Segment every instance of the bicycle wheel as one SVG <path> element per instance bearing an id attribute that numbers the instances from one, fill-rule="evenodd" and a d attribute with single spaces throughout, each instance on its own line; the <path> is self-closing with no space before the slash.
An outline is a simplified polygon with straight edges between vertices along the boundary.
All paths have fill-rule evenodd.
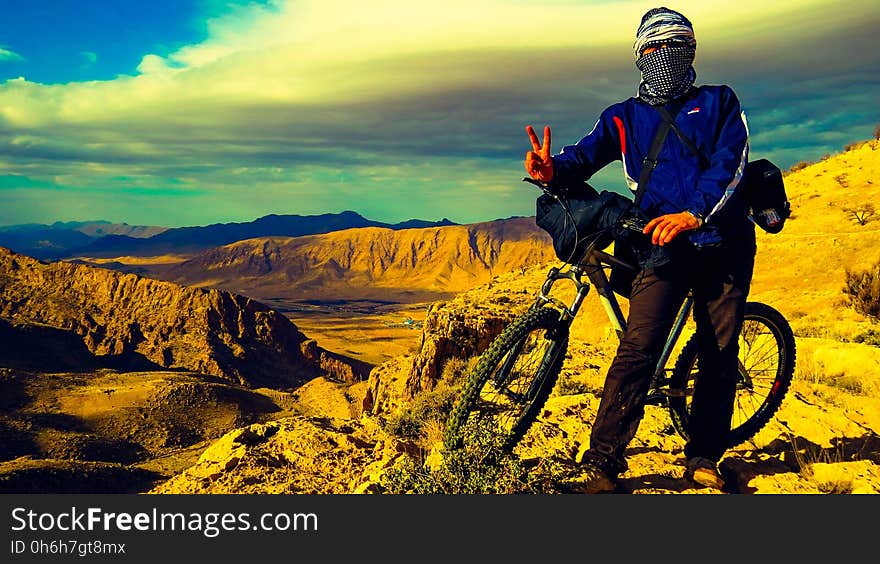
<path id="1" fill-rule="evenodd" d="M 502 449 L 511 451 L 532 424 L 549 395 L 558 377 L 568 344 L 567 328 L 561 323 L 559 310 L 549 307 L 541 307 L 530 310 L 513 321 L 493 342 L 481 356 L 465 384 L 448 419 L 443 441 L 448 450 L 463 447 L 466 425 L 487 426 L 497 437 Z"/>
<path id="2" fill-rule="evenodd" d="M 788 322 L 776 309 L 762 303 L 748 301 L 739 342 L 739 377 L 727 448 L 734 447 L 751 438 L 769 422 L 780 406 L 792 380 L 796 353 L 794 335 Z M 695 335 L 688 340 L 677 360 L 670 381 L 671 390 L 687 390 L 683 395 L 668 397 L 668 405 L 675 430 L 686 440 L 691 399 L 698 372 L 697 368 L 698 346 Z"/>

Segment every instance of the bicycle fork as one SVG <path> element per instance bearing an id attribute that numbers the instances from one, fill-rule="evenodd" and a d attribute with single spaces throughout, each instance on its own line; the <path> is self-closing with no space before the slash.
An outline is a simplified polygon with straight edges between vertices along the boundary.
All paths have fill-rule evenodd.
<path id="1" fill-rule="evenodd" d="M 560 344 L 567 341 L 569 327 L 590 290 L 590 284 L 580 281 L 584 270 L 576 265 L 566 272 L 556 267 L 552 268 L 533 306 L 540 307 L 546 304 L 550 304 L 560 311 L 560 318 L 557 324 L 547 330 L 544 336 L 550 343 L 538 369 L 542 376 L 533 380 L 523 396 L 530 401 L 542 386 L 546 376 L 558 360 L 564 348 Z M 507 386 L 514 375 L 513 366 L 526 343 L 526 337 L 515 345 L 496 374 L 493 383 L 495 389 L 517 401 L 521 401 L 524 397 L 509 390 Z M 556 281 L 565 279 L 576 285 L 576 294 L 571 304 L 567 305 L 560 300 L 549 295 Z"/>

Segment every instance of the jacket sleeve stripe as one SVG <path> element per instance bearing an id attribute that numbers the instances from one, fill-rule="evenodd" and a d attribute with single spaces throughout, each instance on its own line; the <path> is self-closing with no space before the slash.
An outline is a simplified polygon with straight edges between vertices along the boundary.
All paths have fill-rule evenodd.
<path id="1" fill-rule="evenodd" d="M 630 176 L 626 167 L 626 137 L 625 128 L 622 120 L 618 116 L 614 116 L 613 119 L 618 131 L 620 142 L 621 160 L 623 167 L 624 178 L 631 191 L 635 192 L 637 188 L 637 182 Z"/>
<path id="2" fill-rule="evenodd" d="M 745 112 L 741 110 L 740 115 L 745 129 L 746 135 L 745 141 L 739 165 L 731 181 L 726 188 L 724 193 L 721 199 L 713 208 L 707 218 L 722 208 L 733 195 L 742 178 L 745 166 L 747 162 L 749 149 L 749 131 Z"/>

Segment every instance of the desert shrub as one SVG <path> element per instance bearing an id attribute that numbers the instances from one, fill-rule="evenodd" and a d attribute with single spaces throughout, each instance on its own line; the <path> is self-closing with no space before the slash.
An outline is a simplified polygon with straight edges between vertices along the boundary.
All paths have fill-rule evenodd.
<path id="1" fill-rule="evenodd" d="M 841 374 L 832 380 L 831 385 L 849 393 L 853 395 L 868 395 L 868 384 L 859 376 L 848 374 Z"/>
<path id="2" fill-rule="evenodd" d="M 812 163 L 805 161 L 800 161 L 790 167 L 789 172 L 795 172 L 804 169 L 812 164 Z"/>
<path id="3" fill-rule="evenodd" d="M 527 463 L 513 454 L 502 450 L 500 438 L 486 426 L 465 426 L 464 433 L 465 447 L 451 451 L 444 451 L 442 463 L 433 467 L 426 465 L 422 460 L 409 456 L 403 457 L 383 474 L 379 484 L 386 493 L 399 494 L 509 494 L 528 493 L 537 494 L 558 492 L 557 485 L 563 481 L 566 475 L 563 465 L 549 458 L 543 458 L 532 463 Z"/>
<path id="4" fill-rule="evenodd" d="M 407 404 L 384 421 L 384 430 L 400 438 L 411 439 L 418 439 L 424 436 L 429 427 L 433 424 L 444 425 L 456 399 L 459 388 L 454 386 L 443 386 L 430 391 L 420 393 Z"/>
<path id="5" fill-rule="evenodd" d="M 457 357 L 452 357 L 446 360 L 442 367 L 440 379 L 448 385 L 456 385 L 461 384 L 471 371 L 480 357 L 476 356 L 468 359 L 464 359 Z"/>
<path id="6" fill-rule="evenodd" d="M 593 388 L 584 382 L 578 381 L 568 374 L 562 374 L 554 389 L 555 394 L 563 396 L 566 395 L 574 395 L 593 392 Z"/>
<path id="7" fill-rule="evenodd" d="M 860 225 L 865 225 L 873 219 L 876 214 L 876 209 L 872 202 L 866 202 L 856 206 L 843 207 L 842 211 L 848 215 L 849 217 Z"/>
<path id="8" fill-rule="evenodd" d="M 796 337 L 815 338 L 831 338 L 831 332 L 828 327 L 821 325 L 803 325 L 792 329 Z"/>
<path id="9" fill-rule="evenodd" d="M 880 331 L 869 329 L 866 332 L 859 333 L 852 337 L 851 342 L 880 347 Z"/>
<path id="10" fill-rule="evenodd" d="M 880 320 L 880 260 L 874 266 L 864 271 L 852 271 L 846 268 L 845 275 L 845 285 L 843 289 L 848 305 L 856 311 L 874 321 Z"/>
<path id="11" fill-rule="evenodd" d="M 874 139 L 879 140 L 880 140 L 880 124 L 878 124 L 875 129 L 874 132 Z"/>

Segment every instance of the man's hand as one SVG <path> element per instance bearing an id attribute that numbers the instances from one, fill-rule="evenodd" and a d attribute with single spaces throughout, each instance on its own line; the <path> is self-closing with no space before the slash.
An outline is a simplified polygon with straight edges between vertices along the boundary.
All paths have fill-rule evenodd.
<path id="1" fill-rule="evenodd" d="M 538 138 L 532 126 L 528 125 L 525 130 L 529 136 L 533 150 L 526 153 L 525 160 L 525 168 L 530 176 L 538 181 L 549 182 L 553 179 L 553 164 L 550 154 L 550 144 L 551 135 L 549 126 L 545 126 L 543 144 L 539 143 Z"/>
<path id="2" fill-rule="evenodd" d="M 653 244 L 662 246 L 672 241 L 679 233 L 699 228 L 703 223 L 690 213 L 685 211 L 678 213 L 662 215 L 649 221 L 642 232 L 647 235 L 651 235 Z"/>

